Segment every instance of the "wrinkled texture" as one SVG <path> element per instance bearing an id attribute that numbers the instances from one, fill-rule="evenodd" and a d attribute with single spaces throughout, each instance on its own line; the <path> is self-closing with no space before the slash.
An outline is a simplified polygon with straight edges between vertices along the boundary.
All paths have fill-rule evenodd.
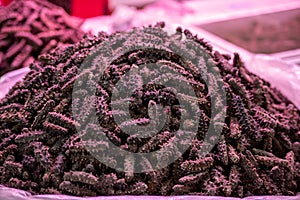
<path id="1" fill-rule="evenodd" d="M 77 197 L 65 195 L 32 195 L 29 193 L 21 190 L 10 188 L 5 187 L 0 185 L 0 199 L 5 200 L 125 200 L 129 199 L 134 200 L 150 200 L 154 199 L 161 200 L 239 200 L 242 198 L 228 197 L 222 197 L 200 196 L 202 197 L 196 196 L 174 196 L 170 197 L 164 196 L 166 197 L 160 196 L 112 196 L 106 197 L 108 196 L 98 197 Z M 296 196 L 254 196 L 243 198 L 241 199 L 244 200 L 298 200 L 300 197 L 300 193 Z"/>
<path id="2" fill-rule="evenodd" d="M 6 7 L 0 7 L 0 76 L 7 72 L 24 67 L 26 67 L 32 62 L 41 54 L 43 54 L 52 50 L 59 46 L 63 46 L 77 42 L 82 38 L 83 33 L 79 28 L 82 22 L 82 21 L 69 16 L 63 9 L 48 2 L 41 0 L 15 0 Z"/>
<path id="3" fill-rule="evenodd" d="M 126 167 L 133 172 L 119 172 L 100 163 L 87 151 L 75 129 L 77 124 L 71 112 L 71 103 L 83 117 L 91 105 L 84 105 L 77 99 L 71 99 L 73 83 L 81 76 L 76 73 L 82 62 L 96 46 L 110 36 L 101 32 L 98 37 L 87 36 L 79 43 L 42 56 L 39 61 L 30 65 L 31 70 L 22 81 L 17 83 L 0 103 L 0 149 L 1 157 L 0 164 L 1 178 L 0 183 L 7 186 L 26 190 L 35 193 L 70 194 L 80 196 L 113 195 L 140 195 L 144 194 L 157 195 L 181 195 L 186 194 L 195 195 L 228 196 L 242 197 L 256 195 L 295 195 L 299 191 L 300 147 L 299 139 L 300 123 L 299 110 L 285 97 L 278 91 L 270 87 L 270 84 L 253 74 L 248 72 L 238 54 L 234 55 L 233 64 L 229 64 L 230 56 L 215 52 L 207 42 L 192 35 L 189 31 L 178 28 L 172 39 L 184 37 L 200 44 L 215 64 L 220 72 L 223 80 L 215 80 L 215 82 L 222 81 L 227 98 L 227 116 L 224 124 L 213 124 L 216 128 L 223 128 L 221 138 L 209 138 L 210 142 L 203 142 L 210 121 L 211 103 L 209 92 L 203 80 L 194 72 L 192 67 L 171 52 L 160 52 L 152 49 L 130 52 L 116 60 L 106 71 L 107 79 L 114 83 L 133 66 L 144 63 L 148 60 L 164 63 L 164 67 L 177 70 L 184 74 L 193 85 L 197 94 L 202 100 L 196 108 L 201 110 L 202 116 L 198 122 L 185 122 L 199 124 L 199 129 L 189 149 L 177 160 L 167 167 L 157 171 L 140 174 L 133 174 L 134 167 L 125 162 Z M 113 85 L 103 85 L 100 81 L 97 85 L 97 99 L 96 108 L 100 124 L 107 129 L 107 136 L 116 145 L 131 152 L 151 152 L 166 145 L 175 138 L 172 133 L 178 130 L 180 112 L 176 106 L 176 97 L 170 92 L 163 92 L 159 86 L 148 84 L 134 94 L 130 108 L 134 119 L 132 123 L 147 123 L 149 117 L 146 109 L 150 101 L 154 104 L 171 105 L 170 121 L 158 134 L 149 139 L 141 140 L 137 137 L 125 135 L 114 122 L 108 104 Z M 150 40 L 161 36 L 166 43 L 171 38 L 161 30 L 163 23 L 149 29 Z M 213 142 L 217 143 L 209 154 L 202 158 L 199 154 L 200 148 L 209 146 Z M 101 151 L 101 148 L 109 148 L 108 144 L 94 140 L 94 151 Z M 206 66 L 210 78 L 214 79 L 210 70 L 217 70 L 210 66 Z M 74 91 L 77 95 L 84 96 L 87 90 Z M 93 129 L 96 124 L 86 124 L 86 131 Z M 144 69 L 145 73 L 150 76 L 158 72 Z M 149 161 L 145 160 L 142 167 L 151 168 Z M 112 163 L 117 161 L 107 156 Z M 178 151 L 171 149 L 170 154 Z"/>

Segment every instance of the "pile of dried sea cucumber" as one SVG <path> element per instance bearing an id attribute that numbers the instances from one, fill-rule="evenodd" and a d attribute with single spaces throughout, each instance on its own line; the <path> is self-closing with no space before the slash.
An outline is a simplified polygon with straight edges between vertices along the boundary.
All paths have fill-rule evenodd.
<path id="1" fill-rule="evenodd" d="M 187 30 L 177 29 L 175 34 L 170 36 L 163 30 L 164 24 L 159 22 L 155 27 L 135 28 L 134 33 L 142 34 L 146 31 L 149 36 L 135 38 L 141 42 L 159 41 L 165 43 L 185 37 L 185 41 L 195 42 L 201 46 L 220 72 L 223 84 L 227 99 L 227 111 L 225 122 L 217 125 L 222 126 L 221 137 L 212 139 L 217 143 L 206 157 L 200 157 L 201 148 L 207 145 L 204 138 L 210 124 L 212 99 L 205 83 L 189 64 L 173 53 L 148 49 L 130 52 L 117 59 L 107 69 L 102 82 L 97 82 L 96 105 L 98 120 L 107 131 L 107 137 L 117 146 L 131 152 L 151 152 L 166 146 L 172 141 L 180 127 L 180 117 L 184 112 L 171 104 L 178 104 L 175 94 L 162 89 L 160 85 L 147 84 L 133 95 L 130 106 L 131 117 L 136 124 L 150 119 L 146 109 L 150 102 L 171 107 L 170 120 L 156 136 L 141 139 L 134 135 L 128 135 L 113 121 L 109 104 L 111 100 L 112 86 L 106 82 L 113 84 L 134 66 L 149 62 L 160 63 L 171 70 L 180 71 L 193 86 L 198 97 L 204 99 L 197 107 L 200 111 L 199 128 L 187 151 L 174 162 L 165 168 L 144 173 L 134 173 L 134 167 L 154 168 L 149 160 L 144 160 L 140 166 L 127 166 L 131 171 L 121 172 L 107 166 L 95 159 L 82 143 L 82 139 L 76 132 L 77 122 L 73 113 L 84 116 L 90 105 L 82 105 L 82 101 L 72 97 L 86 96 L 89 91 L 83 89 L 72 91 L 73 85 L 80 77 L 79 68 L 86 57 L 100 44 L 114 36 L 101 33 L 97 36 L 86 35 L 82 41 L 66 48 L 41 56 L 40 60 L 30 65 L 31 70 L 22 81 L 17 83 L 0 103 L 0 184 L 37 193 L 69 194 L 81 196 L 134 194 L 169 195 L 191 194 L 244 197 L 254 195 L 294 195 L 300 191 L 300 114 L 298 109 L 278 91 L 272 88 L 268 82 L 247 71 L 238 54 L 234 54 L 233 65 L 229 62 L 230 56 L 218 53 L 205 41 L 194 36 Z M 109 148 L 105 142 L 94 140 L 95 150 L 101 151 L 103 147 Z M 143 72 L 154 77 L 158 71 L 148 69 L 146 64 Z M 84 127 L 87 132 L 97 125 L 88 123 Z M 111 164 L 119 161 L 108 157 Z M 213 66 L 206 66 L 208 73 Z"/>

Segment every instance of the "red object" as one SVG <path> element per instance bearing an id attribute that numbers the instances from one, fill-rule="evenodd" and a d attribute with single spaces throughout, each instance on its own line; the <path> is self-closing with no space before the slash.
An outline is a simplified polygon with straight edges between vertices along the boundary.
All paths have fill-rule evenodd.
<path id="1" fill-rule="evenodd" d="M 71 15 L 83 18 L 88 18 L 97 16 L 104 15 L 108 14 L 108 0 L 71 0 Z"/>
<path id="2" fill-rule="evenodd" d="M 0 0 L 2 3 L 2 5 L 6 6 L 12 1 L 10 0 Z"/>
<path id="3" fill-rule="evenodd" d="M 76 16 L 82 18 L 88 18 L 102 15 L 106 15 L 109 14 L 108 5 L 108 0 L 70 0 L 71 4 L 71 15 Z M 4 6 L 8 5 L 12 0 L 0 0 Z M 45 1 L 47 0 L 43 0 Z"/>

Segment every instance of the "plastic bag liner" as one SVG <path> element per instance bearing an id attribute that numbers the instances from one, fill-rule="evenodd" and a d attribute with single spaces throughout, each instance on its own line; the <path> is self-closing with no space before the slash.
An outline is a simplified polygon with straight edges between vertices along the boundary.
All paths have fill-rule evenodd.
<path id="1" fill-rule="evenodd" d="M 249 62 L 246 62 L 246 66 L 248 70 L 252 72 L 271 83 L 271 86 L 276 88 L 280 91 L 291 101 L 296 105 L 299 110 L 300 108 L 300 66 L 287 63 L 279 59 L 269 56 L 262 54 L 255 54 Z"/>
<path id="2" fill-rule="evenodd" d="M 20 190 L 5 187 L 0 185 L 0 199 L 3 200 L 126 200 L 130 199 L 131 200 L 154 200 L 152 199 L 159 200 L 224 200 L 238 200 L 242 198 L 231 197 L 211 196 L 113 196 L 91 197 L 77 197 L 65 195 L 31 195 L 30 193 Z M 244 200 L 300 200 L 300 193 L 296 196 L 252 196 L 243 198 L 241 199 Z"/>
<path id="3" fill-rule="evenodd" d="M 11 87 L 17 82 L 22 80 L 23 78 L 30 70 L 29 68 L 23 68 L 9 72 L 1 77 L 0 78 L 0 99 L 4 97 L 8 92 Z"/>

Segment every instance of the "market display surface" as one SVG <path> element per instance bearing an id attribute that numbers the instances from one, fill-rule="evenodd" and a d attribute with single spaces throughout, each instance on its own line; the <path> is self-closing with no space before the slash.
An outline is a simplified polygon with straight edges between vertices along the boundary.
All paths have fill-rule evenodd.
<path id="1" fill-rule="evenodd" d="M 110 66 L 106 66 L 104 75 L 96 83 L 89 79 L 88 73 L 79 70 L 86 58 L 103 43 L 116 36 L 126 38 L 127 34 L 123 32 L 112 34 L 101 33 L 97 36 L 86 35 L 79 43 L 40 56 L 39 60 L 30 65 L 31 70 L 22 81 L 17 83 L 0 102 L 0 184 L 10 187 L 23 189 L 34 194 L 69 194 L 79 196 L 114 195 L 204 195 L 242 197 L 256 195 L 296 195 L 300 190 L 300 112 L 289 100 L 267 82 L 255 75 L 247 71 L 238 54 L 234 54 L 233 65 L 229 62 L 230 56 L 214 51 L 209 44 L 193 35 L 187 30 L 177 29 L 175 34 L 169 35 L 163 29 L 164 23 L 159 23 L 154 27 L 137 28 L 130 31 L 137 37 L 127 44 L 136 43 L 148 45 L 183 43 L 176 48 L 182 49 L 189 45 L 189 52 L 203 61 L 202 66 L 206 71 L 202 74 L 189 62 L 174 53 L 148 48 L 129 52 L 113 61 Z M 159 163 L 142 157 L 140 162 L 124 162 L 125 171 L 114 169 L 121 163 L 111 155 L 102 155 L 104 151 L 111 148 L 110 144 L 99 139 L 97 135 L 89 136 L 87 141 L 85 136 L 101 125 L 105 131 L 105 136 L 115 145 L 126 151 L 137 153 L 149 153 L 176 143 L 167 154 L 161 155 L 161 161 L 179 153 L 181 146 L 185 146 L 188 140 L 176 140 L 178 133 L 188 138 L 194 134 L 188 149 L 168 166 L 153 171 Z M 171 76 L 180 85 L 191 84 L 198 99 L 190 107 L 199 113 L 199 121 L 182 120 L 188 113 L 182 108 L 173 92 L 158 84 L 152 80 L 163 79 L 165 74 L 157 74 L 159 70 L 152 69 L 150 63 L 156 63 L 160 70 L 167 69 L 181 74 L 186 78 L 179 79 L 175 76 Z M 114 86 L 120 80 L 123 86 L 140 85 L 131 96 L 129 110 L 132 120 L 119 126 L 114 119 L 114 115 L 123 116 L 123 112 L 112 109 Z M 139 138 L 138 134 L 128 135 L 123 130 L 126 126 L 150 124 L 153 119 L 149 109 L 157 106 L 163 107 L 164 113 L 170 117 L 158 132 L 153 137 Z M 139 84 L 140 76 L 126 80 L 121 78 L 130 70 L 144 64 L 142 73 L 150 79 L 149 84 Z M 90 93 L 89 88 L 74 91 L 75 84 L 96 86 L 95 103 L 86 104 L 82 99 Z M 217 107 L 226 101 L 226 115 L 223 123 L 218 122 L 217 117 L 212 118 L 212 105 Z M 222 86 L 227 98 L 220 101 L 213 98 L 219 91 L 209 86 L 203 77 L 208 77 L 209 83 Z M 195 133 L 180 131 L 181 127 L 189 127 L 193 124 L 199 125 Z M 216 132 L 221 129 L 220 137 L 205 137 L 210 127 Z M 89 114 L 94 108 L 98 118 L 95 123 L 88 123 Z M 112 165 L 107 166 L 94 157 L 95 153 L 101 155 Z M 193 102 L 194 98 L 185 94 L 180 94 L 181 98 Z M 198 46 L 193 45 L 198 44 L 204 53 L 202 58 L 197 54 Z M 102 61 L 96 56 L 90 64 L 95 65 Z M 137 168 L 144 169 L 145 173 L 134 173 Z M 212 150 L 203 156 L 201 152 L 207 148 Z M 215 72 L 220 73 L 220 79 L 216 79 Z M 112 43 L 111 53 L 116 48 Z M 77 133 L 78 127 L 83 131 Z"/>
<path id="2" fill-rule="evenodd" d="M 6 7 L 0 7 L 0 76 L 7 72 L 28 66 L 32 62 L 41 54 L 45 53 L 59 46 L 63 46 L 77 42 L 82 38 L 84 32 L 79 29 L 82 21 L 69 16 L 63 9 L 46 1 L 34 0 L 21 0 L 19 1 L 14 1 Z"/>

